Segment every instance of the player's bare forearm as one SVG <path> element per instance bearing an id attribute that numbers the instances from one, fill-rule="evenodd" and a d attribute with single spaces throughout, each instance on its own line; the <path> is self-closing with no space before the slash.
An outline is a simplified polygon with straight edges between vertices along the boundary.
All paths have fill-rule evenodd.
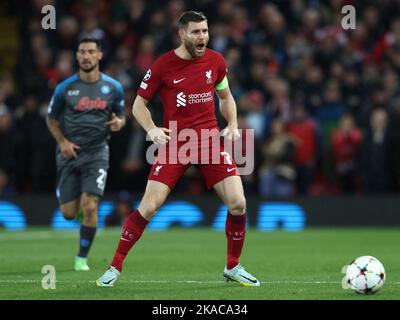
<path id="1" fill-rule="evenodd" d="M 227 122 L 229 127 L 233 128 L 237 128 L 238 124 L 237 123 L 237 109 L 236 104 L 232 95 L 229 89 L 230 88 L 225 88 L 225 89 L 217 91 L 217 94 L 219 98 L 219 104 L 220 112 Z"/>
<path id="2" fill-rule="evenodd" d="M 57 120 L 47 117 L 46 121 L 48 126 L 49 130 L 57 142 L 59 144 L 63 143 L 66 140 L 65 137 L 60 128 L 59 123 Z"/>
<path id="3" fill-rule="evenodd" d="M 152 119 L 151 114 L 146 105 L 147 105 L 148 101 L 138 95 L 135 100 L 132 108 L 132 112 L 134 117 L 145 130 L 152 141 L 157 144 L 163 144 L 167 143 L 171 139 L 168 135 L 172 130 L 165 128 L 161 128 L 157 127 Z"/>
<path id="4" fill-rule="evenodd" d="M 222 115 L 225 119 L 230 127 L 237 128 L 238 124 L 237 123 L 237 109 L 236 104 L 233 98 L 233 96 L 231 99 L 229 98 L 220 102 L 220 110 Z"/>
<path id="5" fill-rule="evenodd" d="M 148 132 L 152 129 L 156 128 L 156 125 L 155 125 L 150 112 L 147 107 L 147 102 L 145 99 L 138 95 L 135 100 L 132 109 L 132 113 L 135 118 L 147 133 Z"/>
<path id="6" fill-rule="evenodd" d="M 237 109 L 236 104 L 228 86 L 224 89 L 216 91 L 219 98 L 219 103 L 220 111 L 222 115 L 228 123 L 228 126 L 221 131 L 221 136 L 229 139 L 236 140 L 240 138 L 240 133 L 238 129 L 237 116 Z"/>

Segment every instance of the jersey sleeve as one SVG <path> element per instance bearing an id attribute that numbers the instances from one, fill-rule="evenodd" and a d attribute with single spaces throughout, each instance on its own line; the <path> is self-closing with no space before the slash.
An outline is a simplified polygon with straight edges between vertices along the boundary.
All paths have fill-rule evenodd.
<path id="1" fill-rule="evenodd" d="M 160 60 L 158 60 L 148 69 L 141 83 L 137 92 L 138 96 L 139 95 L 148 101 L 150 101 L 154 96 L 157 92 L 161 86 L 162 81 L 161 76 L 162 71 L 161 70 L 161 65 Z"/>
<path id="2" fill-rule="evenodd" d="M 227 74 L 227 66 L 225 60 L 222 55 L 219 54 L 217 57 L 218 75 L 216 81 L 216 85 L 220 84 L 224 79 Z"/>
<path id="3" fill-rule="evenodd" d="M 53 119 L 58 120 L 64 109 L 65 105 L 65 98 L 64 93 L 65 87 L 62 83 L 58 85 L 57 86 L 51 99 L 48 108 L 48 117 Z"/>
<path id="4" fill-rule="evenodd" d="M 121 83 L 117 82 L 115 86 L 116 90 L 116 96 L 112 108 L 116 115 L 120 118 L 125 117 L 125 113 L 124 94 L 124 89 Z"/>

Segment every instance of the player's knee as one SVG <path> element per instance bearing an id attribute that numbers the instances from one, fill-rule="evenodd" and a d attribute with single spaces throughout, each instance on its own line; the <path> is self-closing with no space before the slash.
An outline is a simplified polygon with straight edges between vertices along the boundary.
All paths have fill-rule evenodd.
<path id="1" fill-rule="evenodd" d="M 160 206 L 159 207 L 158 203 L 150 201 L 150 202 L 147 203 L 145 207 L 146 207 L 146 211 L 148 215 L 154 215 L 157 210 L 158 210 Z"/>
<path id="2" fill-rule="evenodd" d="M 161 201 L 156 197 L 148 197 L 144 199 L 144 200 L 141 204 L 141 209 L 142 207 L 141 213 L 145 215 L 147 217 L 152 217 L 161 206 L 162 205 L 162 201 Z"/>
<path id="3" fill-rule="evenodd" d="M 228 203 L 228 207 L 229 211 L 232 215 L 243 215 L 246 209 L 246 201 L 244 197 L 235 197 Z"/>
<path id="4" fill-rule="evenodd" d="M 60 209 L 63 215 L 63 217 L 67 220 L 73 220 L 75 218 L 76 212 L 75 210 L 72 210 L 68 208 L 63 208 L 62 205 Z"/>
<path id="5" fill-rule="evenodd" d="M 97 214 L 97 204 L 93 203 L 88 203 L 90 204 L 86 204 L 82 207 L 83 215 L 83 216 L 90 219 L 91 218 L 95 217 Z"/>

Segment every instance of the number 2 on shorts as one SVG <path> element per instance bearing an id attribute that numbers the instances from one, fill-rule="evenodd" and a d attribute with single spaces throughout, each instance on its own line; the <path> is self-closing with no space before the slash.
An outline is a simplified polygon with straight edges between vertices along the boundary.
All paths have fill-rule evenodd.
<path id="1" fill-rule="evenodd" d="M 100 174 L 96 181 L 97 183 L 97 187 L 102 190 L 104 189 L 105 185 L 105 179 L 107 175 L 107 171 L 103 169 L 99 169 L 99 171 L 98 171 Z"/>

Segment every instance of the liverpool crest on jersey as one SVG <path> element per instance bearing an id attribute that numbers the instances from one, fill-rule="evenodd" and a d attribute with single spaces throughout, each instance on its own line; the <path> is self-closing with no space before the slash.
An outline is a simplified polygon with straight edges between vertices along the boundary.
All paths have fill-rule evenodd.
<path id="1" fill-rule="evenodd" d="M 212 71 L 211 69 L 205 72 L 205 73 L 207 80 L 207 84 L 211 84 L 212 82 Z"/>

